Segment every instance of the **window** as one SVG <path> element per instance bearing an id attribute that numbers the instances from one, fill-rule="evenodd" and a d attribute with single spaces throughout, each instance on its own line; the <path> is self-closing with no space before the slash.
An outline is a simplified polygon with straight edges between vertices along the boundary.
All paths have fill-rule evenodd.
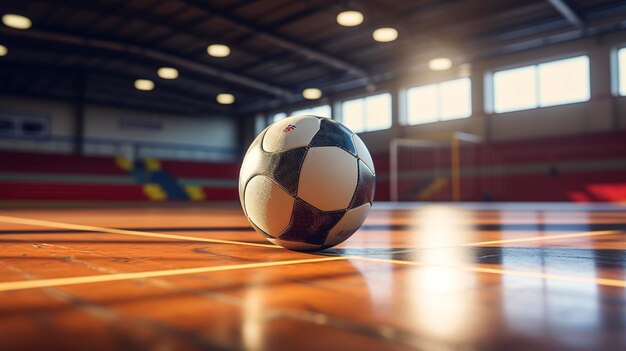
<path id="1" fill-rule="evenodd" d="M 14 121 L 10 119 L 0 119 L 0 134 L 13 134 L 16 130 Z"/>
<path id="2" fill-rule="evenodd" d="M 419 124 L 463 118 L 468 118 L 471 114 L 471 82 L 469 78 L 461 78 L 436 84 L 421 86 L 408 89 L 406 94 L 407 108 L 407 116 L 406 120 L 408 124 Z"/>
<path id="3" fill-rule="evenodd" d="M 29 121 L 23 121 L 22 124 L 22 133 L 25 135 L 40 135 L 44 133 L 45 129 L 44 125 L 41 121 L 35 120 L 31 120 Z"/>
<path id="4" fill-rule="evenodd" d="M 545 107 L 590 100 L 589 69 L 589 60 L 587 56 L 580 56 L 572 58 L 495 72 L 493 76 L 494 108 L 495 113 L 509 112 L 540 107 Z"/>
<path id="5" fill-rule="evenodd" d="M 49 137 L 50 135 L 51 124 L 50 117 L 46 115 L 41 115 L 28 113 L 12 112 L 4 112 L 0 111 L 0 136 L 12 136 L 34 138 Z"/>
<path id="6" fill-rule="evenodd" d="M 619 74 L 618 78 L 619 86 L 619 95 L 624 96 L 626 96 L 626 48 L 623 48 L 618 51 L 618 70 Z"/>
<path id="7" fill-rule="evenodd" d="M 530 66 L 521 68 L 497 72 L 494 75 L 494 106 L 495 112 L 503 112 L 527 109 L 537 107 L 537 96 L 536 89 L 537 85 L 536 78 L 535 66 Z"/>
<path id="8" fill-rule="evenodd" d="M 282 119 L 287 117 L 286 113 L 280 112 L 271 116 L 271 123 L 274 123 Z"/>
<path id="9" fill-rule="evenodd" d="M 331 107 L 328 105 L 320 105 L 322 106 L 318 106 L 310 108 L 298 110 L 292 112 L 291 115 L 312 115 L 322 117 L 331 118 Z"/>
<path id="10" fill-rule="evenodd" d="M 263 114 L 257 114 L 254 119 L 255 123 L 255 134 L 259 135 L 258 134 L 267 126 L 267 120 Z"/>
<path id="11" fill-rule="evenodd" d="M 344 124 L 355 132 L 360 132 L 387 129 L 391 127 L 391 96 L 388 92 L 382 94 L 374 95 L 363 98 L 349 100 L 342 102 L 342 116 Z"/>

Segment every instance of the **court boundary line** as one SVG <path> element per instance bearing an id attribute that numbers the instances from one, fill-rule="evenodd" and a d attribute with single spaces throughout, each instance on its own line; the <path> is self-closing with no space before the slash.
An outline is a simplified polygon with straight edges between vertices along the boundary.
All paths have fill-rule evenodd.
<path id="1" fill-rule="evenodd" d="M 127 280 L 184 275 L 193 274 L 259 268 L 275 267 L 280 266 L 312 263 L 347 260 L 351 258 L 347 256 L 338 256 L 334 257 L 321 257 L 306 259 L 288 260 L 284 261 L 251 263 L 243 264 L 188 268 L 138 272 L 120 273 L 93 275 L 74 277 L 52 278 L 31 280 L 0 282 L 0 292 L 4 292 L 31 289 L 95 283 L 109 282 Z"/>
<path id="2" fill-rule="evenodd" d="M 214 243 L 238 245 L 269 248 L 282 248 L 272 244 L 262 244 L 231 240 L 217 239 L 189 236 L 130 230 L 67 223 L 18 217 L 6 216 L 0 215 L 0 222 L 15 224 L 30 225 L 63 229 L 84 231 L 86 232 L 105 233 L 123 235 L 129 235 L 160 238 Z M 607 230 L 603 231 L 594 231 L 570 233 L 512 239 L 498 240 L 459 244 L 458 247 L 467 247 L 510 243 L 553 240 L 557 240 L 570 238 L 611 235 L 623 233 L 623 231 L 617 230 Z M 420 250 L 428 248 L 416 248 L 410 250 Z"/>
<path id="3" fill-rule="evenodd" d="M 441 267 L 483 273 L 540 278 L 546 280 L 550 279 L 626 288 L 626 280 L 622 280 L 602 278 L 589 278 L 578 276 L 520 271 L 468 266 L 458 266 L 430 265 L 425 263 L 363 256 L 327 256 L 319 258 L 233 265 L 190 268 L 154 271 L 125 273 L 31 280 L 23 281 L 0 282 L 0 292 L 36 288 L 104 282 L 191 274 L 254 268 L 260 268 L 295 264 L 356 259 L 375 262 L 382 262 L 419 267 Z M 0 215 L 0 222 L 27 225 L 77 230 L 89 232 L 163 238 L 190 241 L 272 248 L 282 248 L 271 244 L 260 244 L 237 241 L 155 233 L 66 223 Z M 455 247 L 469 247 L 507 243 L 552 240 L 581 237 L 619 234 L 623 232 L 615 229 L 606 231 L 570 233 L 552 235 L 461 244 Z M 420 250 L 418 247 L 410 251 Z"/>
<path id="4" fill-rule="evenodd" d="M 515 276 L 533 278 L 539 278 L 545 280 L 557 280 L 584 283 L 592 283 L 597 285 L 626 288 L 626 280 L 622 280 L 605 278 L 589 278 L 581 276 L 533 272 L 523 271 L 509 270 L 471 266 L 435 265 L 418 262 L 410 261 L 360 256 L 352 256 L 352 258 L 368 261 L 398 264 L 402 265 L 425 268 L 431 268 L 436 267 L 440 268 L 459 269 L 472 272 L 492 274 Z"/>
<path id="5" fill-rule="evenodd" d="M 466 247 L 499 244 L 513 243 L 520 242 L 540 241 L 549 240 L 556 240 L 570 238 L 586 237 L 619 234 L 623 232 L 619 230 L 605 230 L 603 231 L 596 231 L 580 232 L 560 234 L 551 235 L 543 236 L 538 236 L 522 238 L 499 240 L 487 241 L 463 244 L 459 245 Z"/>
<path id="6" fill-rule="evenodd" d="M 149 232 L 110 228 L 85 225 L 72 224 L 68 223 L 43 220 L 24 218 L 20 217 L 4 216 L 0 216 L 0 222 L 14 224 L 31 225 L 35 226 L 56 228 L 89 232 L 102 233 L 148 237 L 203 242 L 259 247 L 276 249 L 281 247 L 271 244 L 261 244 L 230 240 L 216 239 L 180 235 Z"/>
<path id="7" fill-rule="evenodd" d="M 579 276 L 522 271 L 470 266 L 459 266 L 433 265 L 419 262 L 361 256 L 327 256 L 317 258 L 268 262 L 263 262 L 221 266 L 200 267 L 138 272 L 105 274 L 74 277 L 52 278 L 31 280 L 0 282 L 0 292 L 4 292 L 42 288 L 117 281 L 174 276 L 256 268 L 265 268 L 289 265 L 349 260 L 354 259 L 373 262 L 396 264 L 414 267 L 427 268 L 435 267 L 462 270 L 471 272 L 514 276 L 532 278 L 537 278 L 545 280 L 556 280 L 583 283 L 591 283 L 597 285 L 626 288 L 626 280 L 603 278 L 591 278 Z"/>

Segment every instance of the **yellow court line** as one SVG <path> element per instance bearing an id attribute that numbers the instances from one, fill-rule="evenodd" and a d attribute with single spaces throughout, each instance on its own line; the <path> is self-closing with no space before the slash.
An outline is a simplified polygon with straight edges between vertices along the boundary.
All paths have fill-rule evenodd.
<path id="1" fill-rule="evenodd" d="M 545 273 L 531 272 L 478 267 L 470 266 L 461 266 L 431 265 L 418 262 L 389 259 L 379 258 L 375 258 L 360 256 L 353 256 L 352 259 L 359 259 L 368 261 L 390 263 L 420 267 L 439 267 L 455 269 L 456 268 L 472 272 L 496 274 L 503 275 L 516 276 L 532 278 L 538 278 L 546 280 L 556 280 L 585 283 L 588 283 L 605 286 L 619 287 L 626 288 L 626 281 L 614 279 L 596 278 L 587 278 L 587 277 Z"/>
<path id="2" fill-rule="evenodd" d="M 76 230 L 92 232 L 100 232 L 114 234 L 161 238 L 215 243 L 226 244 L 230 244 L 269 248 L 279 248 L 281 247 L 271 244 L 261 244 L 237 241 L 214 239 L 198 237 L 177 235 L 166 234 L 138 231 L 110 228 L 82 225 L 80 225 L 65 223 L 16 217 L 4 216 L 0 216 L 0 222 L 8 223 L 48 227 L 72 230 Z"/>
<path id="3" fill-rule="evenodd" d="M 623 232 L 616 230 L 609 230 L 605 231 L 599 231 L 583 232 L 563 234 L 552 235 L 544 236 L 539 236 L 524 238 L 512 239 L 489 241 L 480 242 L 474 243 L 463 244 L 460 246 L 478 246 L 496 244 L 498 244 L 524 242 L 539 241 L 561 239 L 583 237 L 597 236 L 618 234 Z"/>
<path id="4" fill-rule="evenodd" d="M 203 267 L 178 269 L 154 271 L 112 274 L 59 278 L 18 281 L 4 282 L 0 283 L 0 292 L 30 289 L 94 283 L 108 282 L 135 279 L 139 279 L 170 276 L 235 270 L 270 267 L 321 262 L 331 261 L 346 260 L 350 257 L 329 257 L 281 261 L 275 262 L 255 263 L 221 266 Z"/>

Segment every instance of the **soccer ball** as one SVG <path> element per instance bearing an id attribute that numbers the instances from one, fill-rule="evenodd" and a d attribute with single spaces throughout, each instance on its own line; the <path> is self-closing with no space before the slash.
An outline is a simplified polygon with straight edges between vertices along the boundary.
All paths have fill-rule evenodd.
<path id="1" fill-rule="evenodd" d="M 241 204 L 248 219 L 254 228 L 271 242 L 291 250 L 312 251 L 328 248 L 341 243 L 353 234 L 363 223 L 371 207 L 375 188 L 375 172 L 372 159 L 363 141 L 343 125 L 330 119 L 312 116 L 293 116 L 274 123 L 261 132 L 250 146 L 244 158 L 239 177 L 239 192 Z"/>

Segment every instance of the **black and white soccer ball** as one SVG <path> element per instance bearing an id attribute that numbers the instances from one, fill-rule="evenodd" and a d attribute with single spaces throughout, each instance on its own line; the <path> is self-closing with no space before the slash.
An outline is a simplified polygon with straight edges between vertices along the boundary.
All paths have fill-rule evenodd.
<path id="1" fill-rule="evenodd" d="M 363 223 L 371 207 L 375 189 L 375 171 L 371 156 L 362 140 L 343 125 L 330 119 L 312 116 L 293 116 L 274 123 L 261 132 L 250 146 L 244 158 L 239 177 L 239 192 L 241 204 L 248 219 L 254 228 L 271 242 L 289 249 L 301 251 L 312 251 L 324 249 L 341 243 L 353 234 Z"/>

